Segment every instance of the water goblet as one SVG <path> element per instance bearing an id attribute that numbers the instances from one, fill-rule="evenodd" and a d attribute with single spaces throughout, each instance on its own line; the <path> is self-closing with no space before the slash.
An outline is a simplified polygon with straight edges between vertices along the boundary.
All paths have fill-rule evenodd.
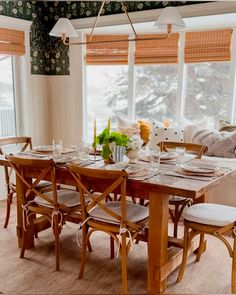
<path id="1" fill-rule="evenodd" d="M 153 172 L 157 172 L 159 170 L 160 162 L 160 149 L 157 148 L 153 150 L 152 148 L 150 151 L 150 170 Z"/>
<path id="2" fill-rule="evenodd" d="M 183 160 L 185 152 L 185 148 L 183 147 L 176 147 L 175 150 L 176 154 L 177 152 L 176 165 L 178 166 L 182 164 L 183 162 Z"/>
<path id="3" fill-rule="evenodd" d="M 53 157 L 57 158 L 61 156 L 62 150 L 62 140 L 57 140 L 53 139 Z"/>

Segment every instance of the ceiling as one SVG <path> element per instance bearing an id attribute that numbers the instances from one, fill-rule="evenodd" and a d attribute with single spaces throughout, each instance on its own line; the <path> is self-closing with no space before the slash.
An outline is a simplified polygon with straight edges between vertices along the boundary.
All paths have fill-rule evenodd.
<path id="1" fill-rule="evenodd" d="M 202 16 L 183 18 L 186 24 L 186 28 L 182 31 L 191 31 L 211 29 L 220 28 L 236 27 L 236 13 L 229 13 L 225 14 L 222 14 Z M 114 31 L 114 26 L 96 27 L 94 33 L 98 33 L 98 34 L 102 33 L 131 33 L 132 30 L 129 24 L 124 25 L 115 25 L 115 32 Z M 151 22 L 147 22 L 137 23 L 133 25 L 137 33 L 156 33 L 160 32 L 154 25 L 155 21 Z M 91 29 L 83 29 L 83 31 L 87 33 L 91 31 Z"/>

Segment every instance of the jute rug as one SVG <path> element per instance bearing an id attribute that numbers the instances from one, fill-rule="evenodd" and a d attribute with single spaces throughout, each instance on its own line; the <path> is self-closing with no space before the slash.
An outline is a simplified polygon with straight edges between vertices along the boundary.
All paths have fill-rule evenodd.
<path id="1" fill-rule="evenodd" d="M 0 201 L 0 292 L 4 294 L 14 293 L 21 294 L 119 294 L 121 282 L 120 263 L 120 258 L 110 259 L 109 254 L 109 239 L 106 235 L 99 233 L 92 235 L 91 243 L 94 251 L 90 253 L 89 252 L 83 280 L 77 280 L 80 262 L 80 251 L 77 245 L 75 237 L 77 230 L 77 225 L 69 223 L 64 227 L 61 236 L 61 272 L 54 271 L 55 267 L 54 250 L 54 242 L 50 229 L 39 234 L 35 249 L 27 250 L 24 259 L 19 259 L 19 251 L 15 231 L 16 218 L 14 207 L 8 230 L 3 228 L 5 212 L 5 203 Z M 187 269 L 183 280 L 180 284 L 176 284 L 176 280 L 178 273 L 178 269 L 168 277 L 168 286 L 165 294 L 217 294 L 230 293 L 231 260 L 223 243 L 212 237 L 207 237 L 207 252 L 203 254 L 201 261 L 198 263 L 194 262 L 195 256 L 189 257 Z M 128 259 L 128 285 L 130 294 L 142 294 L 146 293 L 147 264 L 147 245 L 141 242 L 137 245 L 134 245 Z"/>

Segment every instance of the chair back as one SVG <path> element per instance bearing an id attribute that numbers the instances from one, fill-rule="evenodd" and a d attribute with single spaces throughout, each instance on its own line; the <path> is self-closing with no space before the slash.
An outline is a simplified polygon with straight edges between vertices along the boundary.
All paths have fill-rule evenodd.
<path id="1" fill-rule="evenodd" d="M 136 224 L 126 219 L 126 182 L 128 175 L 126 171 L 119 171 L 111 170 L 113 171 L 106 170 L 86 168 L 71 164 L 68 164 L 68 169 L 76 181 L 77 188 L 80 192 L 81 202 L 82 217 L 84 221 L 88 217 L 89 213 L 95 206 L 99 206 L 99 208 L 114 219 L 120 224 L 123 229 L 128 226 L 134 229 L 138 228 Z M 110 196 L 108 195 L 114 192 L 120 194 L 121 209 L 121 213 L 119 214 L 106 206 L 106 199 Z M 103 191 L 102 192 L 98 189 L 101 182 L 102 182 Z M 85 201 L 85 197 L 89 198 L 89 202 Z M 105 185 L 106 188 L 104 190 L 104 183 Z M 95 186 L 91 185 L 95 183 Z"/>
<path id="2" fill-rule="evenodd" d="M 4 155 L 2 154 L 8 153 L 9 155 L 9 151 L 5 152 L 4 153 L 4 149 L 10 146 L 16 145 L 15 146 L 17 147 L 17 151 L 20 152 L 22 152 L 26 150 L 27 148 L 32 149 L 32 144 L 31 137 L 9 137 L 7 138 L 1 138 L 0 141 L 0 154 Z"/>
<path id="3" fill-rule="evenodd" d="M 32 144 L 31 137 L 9 137 L 7 138 L 1 138 L 0 141 L 0 155 L 8 154 L 12 152 L 13 152 L 12 148 L 14 148 L 14 153 L 15 152 L 22 152 L 26 150 L 27 148 L 32 149 Z M 12 189 L 13 191 L 14 189 L 13 187 L 10 183 L 11 173 L 11 169 L 7 168 L 9 167 L 4 166 L 5 177 L 5 181 L 7 186 L 8 195 Z"/>
<path id="4" fill-rule="evenodd" d="M 181 142 L 170 142 L 164 141 L 159 143 L 160 149 L 162 151 L 167 152 L 176 148 L 177 147 L 181 147 L 185 148 L 186 151 L 189 152 L 196 154 L 196 157 L 194 158 L 200 159 L 202 159 L 201 158 L 206 151 L 207 153 L 208 147 L 205 145 L 191 143 Z"/>
<path id="5" fill-rule="evenodd" d="M 58 204 L 57 197 L 56 179 L 55 170 L 55 165 L 53 160 L 36 159 L 22 158 L 9 155 L 5 155 L 10 165 L 13 169 L 15 171 L 16 175 L 21 183 L 25 188 L 25 192 L 22 196 L 23 200 L 23 205 L 32 200 L 36 196 L 42 199 L 51 205 L 60 209 L 61 205 L 63 210 L 65 206 Z M 46 178 L 51 181 L 52 190 L 53 194 L 52 195 L 52 199 L 47 196 L 47 195 L 43 193 L 36 187 L 40 181 Z M 34 178 L 33 183 L 30 177 L 26 174 L 29 169 L 33 169 L 35 173 L 33 176 Z"/>

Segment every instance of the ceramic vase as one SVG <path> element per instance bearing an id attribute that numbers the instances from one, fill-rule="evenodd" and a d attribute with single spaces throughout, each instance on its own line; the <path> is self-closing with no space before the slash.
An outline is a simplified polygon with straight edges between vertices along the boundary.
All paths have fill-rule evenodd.
<path id="1" fill-rule="evenodd" d="M 129 150 L 126 155 L 129 159 L 129 163 L 133 163 L 133 164 L 137 162 L 139 159 L 139 151 L 137 150 Z"/>

